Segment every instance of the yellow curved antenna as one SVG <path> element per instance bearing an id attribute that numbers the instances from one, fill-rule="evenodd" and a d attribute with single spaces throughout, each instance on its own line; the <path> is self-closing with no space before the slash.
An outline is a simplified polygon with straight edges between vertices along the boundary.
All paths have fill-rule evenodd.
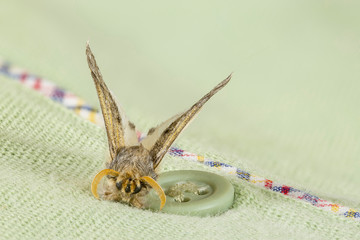
<path id="1" fill-rule="evenodd" d="M 99 199 L 99 196 L 97 192 L 97 187 L 102 178 L 107 175 L 115 176 L 115 177 L 119 175 L 120 173 L 112 169 L 104 169 L 97 173 L 92 182 L 91 187 L 91 191 L 95 198 Z"/>
<path id="2" fill-rule="evenodd" d="M 155 190 L 159 197 L 161 201 L 160 206 L 160 211 L 163 208 L 166 202 L 166 196 L 163 190 L 159 184 L 152 178 L 149 176 L 143 176 L 145 177 L 141 177 L 140 179 L 146 182 Z"/>

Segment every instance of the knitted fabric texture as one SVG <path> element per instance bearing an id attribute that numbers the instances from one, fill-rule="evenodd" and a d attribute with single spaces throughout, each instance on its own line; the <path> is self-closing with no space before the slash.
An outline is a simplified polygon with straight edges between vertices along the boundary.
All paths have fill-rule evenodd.
<path id="1" fill-rule="evenodd" d="M 282 184 L 273 182 L 273 181 L 250 173 L 225 163 L 223 163 L 209 159 L 205 159 L 204 156 L 188 152 L 176 147 L 172 147 L 168 150 L 170 155 L 180 157 L 186 160 L 198 162 L 217 169 L 232 175 L 235 175 L 239 178 L 266 189 L 297 199 L 301 200 L 328 211 L 350 218 L 360 221 L 360 211 L 325 200 L 313 195 L 292 187 Z M 19 81 L 21 84 L 37 91 L 43 95 L 61 104 L 69 109 L 74 110 L 76 114 L 96 124 L 103 125 L 102 117 L 100 113 L 94 108 L 85 103 L 85 101 L 71 93 L 60 88 L 49 81 L 35 75 L 29 73 L 23 69 L 11 66 L 10 64 L 0 59 L 0 74 L 3 74 L 11 79 Z M 139 141 L 147 135 L 137 132 Z"/>
<path id="2" fill-rule="evenodd" d="M 204 165 L 194 163 L 168 155 L 162 163 L 162 171 L 185 169 L 196 169 L 216 172 L 228 178 L 235 187 L 235 201 L 232 209 L 219 216 L 202 218 L 158 213 L 132 208 L 122 204 L 95 200 L 89 190 L 91 179 L 103 164 L 107 148 L 105 130 L 80 118 L 68 110 L 33 91 L 0 76 L 0 135 L 1 153 L 0 162 L 1 166 L 0 231 L 0 239 L 107 239 L 111 238 L 130 239 L 190 239 L 239 239 L 248 238 L 252 239 L 279 238 L 333 239 L 337 238 L 352 239 L 359 237 L 360 227 L 359 223 L 316 208 L 310 205 L 249 184 L 236 177 L 213 170 Z M 206 158 L 215 159 L 220 162 L 227 162 L 224 158 L 207 153 Z"/>

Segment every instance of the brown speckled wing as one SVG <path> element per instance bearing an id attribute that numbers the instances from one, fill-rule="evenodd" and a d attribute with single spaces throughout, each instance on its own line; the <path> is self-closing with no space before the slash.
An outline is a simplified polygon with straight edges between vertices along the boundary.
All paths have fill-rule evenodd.
<path id="1" fill-rule="evenodd" d="M 179 113 L 181 114 L 176 114 L 176 115 L 170 118 L 164 122 L 155 127 L 150 129 L 148 132 L 146 137 L 140 142 L 143 146 L 145 148 L 150 151 L 153 147 L 158 139 L 160 138 L 162 134 L 170 125 L 172 123 L 180 117 L 183 113 Z"/>
<path id="2" fill-rule="evenodd" d="M 173 122 L 168 123 L 169 120 L 164 123 L 170 124 L 162 132 L 159 137 L 154 143 L 150 151 L 150 155 L 152 156 L 154 162 L 152 163 L 155 169 L 159 164 L 170 147 L 175 140 L 182 131 L 194 117 L 208 100 L 228 83 L 231 78 L 230 74 L 228 77 L 216 86 L 208 93 L 204 96 L 197 102 L 188 110 L 182 114 L 177 117 L 173 117 Z"/>
<path id="3" fill-rule="evenodd" d="M 88 64 L 91 71 L 91 74 L 94 81 L 100 104 L 104 120 L 107 133 L 110 153 L 111 159 L 115 158 L 117 152 L 121 147 L 138 144 L 136 134 L 135 127 L 132 123 L 128 122 L 125 115 L 121 114 L 121 110 L 118 106 L 113 96 L 107 87 L 103 80 L 102 75 L 97 65 L 96 61 L 88 43 L 86 47 L 86 52 Z"/>

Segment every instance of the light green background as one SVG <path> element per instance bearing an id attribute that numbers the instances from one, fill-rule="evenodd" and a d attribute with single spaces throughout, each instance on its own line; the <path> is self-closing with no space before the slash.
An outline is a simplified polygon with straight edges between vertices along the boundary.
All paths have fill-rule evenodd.
<path id="1" fill-rule="evenodd" d="M 221 160 L 255 174 L 299 188 L 329 200 L 355 208 L 360 208 L 360 105 L 360 1 L 149 1 L 7 1 L 2 1 L 0 9 L 0 56 L 71 91 L 97 106 L 97 98 L 85 59 L 85 42 L 89 40 L 106 82 L 133 121 L 143 130 L 188 107 L 230 73 L 234 72 L 232 81 L 204 107 L 198 117 L 177 141 L 180 146 L 189 151 L 212 156 L 221 156 Z"/>

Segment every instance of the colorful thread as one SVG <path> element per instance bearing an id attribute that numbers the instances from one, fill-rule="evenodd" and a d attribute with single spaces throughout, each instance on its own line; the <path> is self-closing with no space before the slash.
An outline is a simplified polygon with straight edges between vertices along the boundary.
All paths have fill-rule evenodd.
<path id="1" fill-rule="evenodd" d="M 360 221 L 360 212 L 348 207 L 339 205 L 326 200 L 321 199 L 316 196 L 292 187 L 278 183 L 276 183 L 271 180 L 258 176 L 252 174 L 227 164 L 208 159 L 203 156 L 188 152 L 175 147 L 171 147 L 168 153 L 172 156 L 195 162 L 198 162 L 217 169 L 239 178 L 257 186 L 306 202 L 316 207 L 350 218 Z M 20 68 L 14 67 L 0 59 L 0 74 L 18 81 L 25 86 L 35 90 L 47 97 L 57 102 L 74 111 L 82 117 L 96 124 L 102 124 L 102 116 L 96 109 L 86 104 L 84 100 L 69 92 L 56 86 L 56 85 L 49 81 L 32 74 Z M 144 134 L 138 133 L 138 139 L 144 138 Z"/>
<path id="2" fill-rule="evenodd" d="M 0 59 L 0 74 L 10 78 L 16 80 L 22 84 L 27 87 L 35 90 L 44 96 L 49 98 L 63 105 L 69 109 L 74 110 L 77 114 L 86 119 L 94 123 L 98 124 L 102 124 L 102 117 L 100 113 L 94 108 L 86 104 L 84 100 L 76 96 L 70 92 L 56 86 L 56 85 L 49 81 L 32 74 L 30 74 L 24 70 L 16 67 L 11 66 L 9 63 L 5 62 Z"/>

